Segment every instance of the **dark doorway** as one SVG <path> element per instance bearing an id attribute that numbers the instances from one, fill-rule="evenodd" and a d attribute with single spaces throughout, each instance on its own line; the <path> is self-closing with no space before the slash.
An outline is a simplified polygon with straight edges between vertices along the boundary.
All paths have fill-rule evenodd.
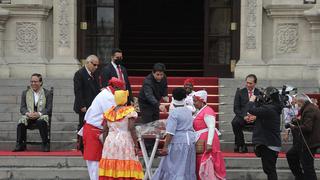
<path id="1" fill-rule="evenodd" d="M 204 35 L 204 0 L 160 0 L 156 1 L 144 0 L 123 0 L 119 2 L 119 43 L 120 47 L 124 52 L 125 63 L 130 75 L 138 76 L 150 73 L 153 64 L 157 62 L 161 62 L 165 64 L 167 68 L 167 75 L 172 76 L 203 76 L 203 55 L 204 45 L 203 41 Z"/>

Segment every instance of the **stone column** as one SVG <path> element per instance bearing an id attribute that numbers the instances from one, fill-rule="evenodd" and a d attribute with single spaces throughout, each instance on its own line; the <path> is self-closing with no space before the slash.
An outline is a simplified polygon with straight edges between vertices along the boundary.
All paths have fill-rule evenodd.
<path id="1" fill-rule="evenodd" d="M 47 76 L 54 78 L 72 78 L 75 72 L 79 68 L 79 64 L 76 58 L 76 44 L 77 34 L 76 30 L 77 24 L 77 16 L 76 12 L 77 2 L 76 0 L 53 0 L 53 57 L 50 61 L 47 67 Z"/>
<path id="2" fill-rule="evenodd" d="M 262 0 L 241 0 L 241 30 L 240 59 L 236 65 L 235 72 L 235 78 L 243 78 L 250 73 L 256 74 L 259 78 L 266 77 L 266 69 L 265 64 L 262 60 L 262 45 L 261 47 L 262 41 Z"/>
<path id="3" fill-rule="evenodd" d="M 10 73 L 10 78 L 29 78 L 32 73 L 36 72 L 40 73 L 46 78 L 46 65 L 48 61 L 46 55 L 46 22 L 49 12 L 52 8 L 51 1 L 38 1 L 12 0 L 10 4 L 1 4 L 1 7 L 9 11 L 9 15 L 10 17 L 7 22 L 6 27 L 3 38 L 5 42 L 4 45 L 4 49 L 5 59 L 8 64 Z"/>
<path id="4" fill-rule="evenodd" d="M 9 16 L 9 11 L 6 10 L 2 8 L 0 8 L 0 78 L 9 78 L 9 68 L 6 63 L 4 57 L 4 43 L 3 36 L 5 29 L 5 25 L 7 20 Z"/>
<path id="5" fill-rule="evenodd" d="M 318 0 L 317 5 L 316 5 L 311 9 L 304 12 L 306 18 L 310 24 L 310 28 L 309 30 L 311 34 L 311 40 L 312 38 L 311 47 L 311 57 L 308 62 L 308 66 L 310 67 L 317 68 L 317 73 L 316 73 L 312 75 L 316 75 L 316 79 L 318 79 L 320 85 L 320 3 Z"/>

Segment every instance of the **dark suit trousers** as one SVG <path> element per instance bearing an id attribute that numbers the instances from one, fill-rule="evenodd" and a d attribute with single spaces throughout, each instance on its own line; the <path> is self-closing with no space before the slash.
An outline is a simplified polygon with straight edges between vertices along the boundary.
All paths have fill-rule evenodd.
<path id="1" fill-rule="evenodd" d="M 296 179 L 297 180 L 317 180 L 317 178 L 314 167 L 314 159 L 313 157 L 316 151 L 316 149 L 311 149 L 312 157 L 311 155 L 307 148 L 300 143 L 296 143 L 296 144 L 292 146 L 286 154 L 287 160 L 287 161 L 292 172 Z"/>
<path id="2" fill-rule="evenodd" d="M 276 169 L 276 165 L 278 154 L 279 153 L 270 149 L 267 146 L 261 145 L 257 147 L 257 149 L 261 155 L 261 158 L 263 170 L 266 175 L 267 173 L 267 179 L 270 180 L 276 180 L 278 179 Z"/>
<path id="3" fill-rule="evenodd" d="M 245 143 L 243 131 L 243 128 L 246 124 L 245 120 L 240 117 L 236 116 L 232 121 L 232 126 L 233 132 L 235 136 L 235 144 L 238 146 L 243 146 Z"/>
<path id="4" fill-rule="evenodd" d="M 147 104 L 139 103 L 140 113 L 141 113 L 142 123 L 147 123 L 152 122 L 158 120 L 159 120 L 160 116 L 159 118 L 159 108 L 157 107 L 152 106 Z"/>
<path id="5" fill-rule="evenodd" d="M 29 121 L 28 122 L 28 126 L 24 126 L 26 125 L 21 123 L 17 125 L 17 143 L 21 144 L 19 145 L 26 143 L 27 129 L 32 129 L 33 126 L 36 126 L 39 130 L 39 131 L 43 144 L 47 144 L 48 142 L 48 127 L 47 123 L 43 120 L 31 120 Z"/>
<path id="6" fill-rule="evenodd" d="M 84 147 L 83 143 L 82 136 L 79 136 L 78 134 L 77 139 L 77 149 L 81 151 L 83 154 Z M 79 114 L 79 118 L 78 131 L 83 127 L 84 123 L 84 119 L 85 113 L 81 112 Z"/>

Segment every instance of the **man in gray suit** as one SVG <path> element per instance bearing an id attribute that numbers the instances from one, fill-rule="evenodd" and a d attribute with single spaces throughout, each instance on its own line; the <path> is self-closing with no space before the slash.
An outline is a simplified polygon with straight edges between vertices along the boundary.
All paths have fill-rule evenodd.
<path id="1" fill-rule="evenodd" d="M 35 73 L 31 75 L 30 85 L 32 87 L 22 92 L 20 111 L 22 116 L 19 120 L 17 128 L 17 141 L 16 148 L 12 151 L 22 151 L 26 150 L 26 130 L 32 126 L 36 126 L 39 130 L 43 145 L 42 148 L 43 151 L 46 152 L 50 151 L 49 147 L 48 136 L 48 128 L 49 114 L 51 114 L 52 108 L 52 95 L 51 97 L 50 92 L 42 87 L 43 83 L 41 74 Z"/>

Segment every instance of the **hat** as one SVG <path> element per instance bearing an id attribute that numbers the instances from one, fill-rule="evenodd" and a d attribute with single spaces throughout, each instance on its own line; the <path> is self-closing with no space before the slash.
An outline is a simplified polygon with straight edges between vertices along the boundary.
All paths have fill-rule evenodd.
<path id="1" fill-rule="evenodd" d="M 194 97 L 195 97 L 199 100 L 205 103 L 207 102 L 207 95 L 208 95 L 206 91 L 205 90 L 202 90 L 198 91 L 194 93 Z"/>
<path id="2" fill-rule="evenodd" d="M 116 105 L 123 105 L 127 103 L 127 101 L 129 93 L 126 89 L 126 91 L 124 90 L 116 90 L 114 94 Z"/>
<path id="3" fill-rule="evenodd" d="M 184 81 L 184 85 L 189 84 L 195 85 L 194 84 L 194 79 L 192 78 L 188 78 Z"/>
<path id="4" fill-rule="evenodd" d="M 109 80 L 108 84 L 113 87 L 118 87 L 116 88 L 124 89 L 124 82 L 121 80 L 115 77 L 113 77 Z"/>

